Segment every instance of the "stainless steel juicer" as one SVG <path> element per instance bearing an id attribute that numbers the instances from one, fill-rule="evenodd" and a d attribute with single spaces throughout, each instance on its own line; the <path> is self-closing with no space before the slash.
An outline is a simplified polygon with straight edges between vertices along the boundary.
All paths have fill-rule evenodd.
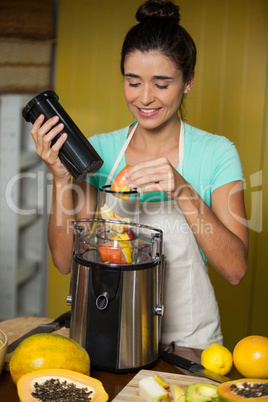
<path id="1" fill-rule="evenodd" d="M 98 369 L 119 372 L 132 372 L 152 365 L 158 358 L 161 333 L 161 322 L 164 309 L 163 302 L 164 274 L 164 258 L 162 254 L 162 231 L 139 223 L 96 218 L 97 219 L 83 219 L 74 221 L 73 259 L 71 276 L 70 291 L 67 301 L 71 308 L 70 337 L 85 347 L 90 356 L 92 369 Z"/>

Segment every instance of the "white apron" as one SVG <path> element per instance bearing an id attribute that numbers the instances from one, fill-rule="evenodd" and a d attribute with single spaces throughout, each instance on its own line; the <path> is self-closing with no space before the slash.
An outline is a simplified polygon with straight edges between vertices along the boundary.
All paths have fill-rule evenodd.
<path id="1" fill-rule="evenodd" d="M 142 202 L 139 218 L 140 223 L 149 225 L 163 230 L 163 252 L 165 256 L 166 268 L 164 295 L 164 313 L 162 325 L 162 343 L 167 344 L 174 340 L 180 346 L 199 348 L 203 349 L 213 343 L 222 343 L 222 339 L 219 312 L 213 288 L 208 275 L 208 271 L 201 254 L 196 240 L 179 207 L 174 200 L 160 202 Z M 118 156 L 106 182 L 109 183 L 134 134 L 137 124 L 136 124 L 127 139 Z M 183 175 L 184 139 L 184 124 L 181 120 L 181 127 L 179 143 L 179 162 L 180 174 Z"/>

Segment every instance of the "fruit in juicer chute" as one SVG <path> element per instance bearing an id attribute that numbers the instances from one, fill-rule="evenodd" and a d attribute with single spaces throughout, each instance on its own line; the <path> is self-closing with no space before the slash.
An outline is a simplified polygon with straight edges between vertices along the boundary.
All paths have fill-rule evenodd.
<path id="1" fill-rule="evenodd" d="M 99 251 L 103 262 L 116 262 L 120 261 L 120 252 L 119 248 L 111 247 L 114 245 L 112 244 L 110 245 L 106 243 L 106 244 L 101 245 L 98 249 Z"/>
<path id="2" fill-rule="evenodd" d="M 124 175 L 126 171 L 132 167 L 131 165 L 126 165 L 119 173 L 115 178 L 112 183 L 110 189 L 111 191 L 120 192 L 129 192 L 131 191 L 130 187 L 126 184 L 126 180 L 127 180 Z M 129 194 L 113 194 L 117 197 L 122 199 L 126 201 L 128 201 L 129 197 Z"/>
<path id="3" fill-rule="evenodd" d="M 130 223 L 130 218 L 122 218 L 117 214 L 106 204 L 104 204 L 100 209 L 101 218 L 104 219 L 112 220 L 116 220 L 128 223 Z M 128 230 L 129 229 L 129 225 L 119 224 L 111 223 L 107 223 L 107 224 L 111 229 L 117 233 L 123 233 L 123 232 Z"/>

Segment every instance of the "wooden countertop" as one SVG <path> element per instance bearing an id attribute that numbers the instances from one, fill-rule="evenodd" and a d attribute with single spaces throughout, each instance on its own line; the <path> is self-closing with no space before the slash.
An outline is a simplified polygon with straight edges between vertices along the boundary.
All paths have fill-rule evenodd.
<path id="1" fill-rule="evenodd" d="M 91 376 L 100 380 L 109 396 L 109 401 L 112 401 L 115 397 L 129 382 L 137 373 L 125 374 L 119 374 L 101 371 L 94 371 L 92 370 L 90 374 Z M 19 399 L 17 395 L 16 387 L 12 381 L 10 374 L 8 371 L 8 364 L 6 364 L 4 370 L 0 376 L 0 401 L 7 402 L 19 402 Z M 187 371 L 176 367 L 164 362 L 159 359 L 151 369 L 155 371 L 165 372 L 177 374 L 185 374 L 189 375 L 191 374 Z M 180 347 L 176 347 L 174 352 L 188 359 L 199 363 L 202 350 L 198 349 Z M 12 324 L 13 332 L 9 329 L 9 335 L 7 330 L 10 326 L 8 322 L 14 323 L 14 320 L 18 323 L 21 318 L 17 318 L 17 319 L 0 322 L 0 328 L 6 332 L 10 343 L 18 337 L 14 333 L 15 326 Z M 26 326 L 23 331 L 20 332 L 20 336 L 36 326 L 40 324 L 37 317 L 34 317 L 34 326 L 30 318 L 27 317 L 28 324 Z M 239 378 L 234 369 L 227 375 L 232 378 Z M 55 332 L 61 333 L 64 335 L 68 336 L 68 330 L 65 328 Z M 43 318 L 41 322 L 48 322 L 52 319 Z M 7 356 L 7 363 L 9 359 L 9 356 Z"/>

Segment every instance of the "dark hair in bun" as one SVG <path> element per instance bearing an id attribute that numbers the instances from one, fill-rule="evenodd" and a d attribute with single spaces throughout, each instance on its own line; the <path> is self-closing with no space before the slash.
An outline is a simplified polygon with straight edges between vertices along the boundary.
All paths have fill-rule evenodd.
<path id="1" fill-rule="evenodd" d="M 177 24 L 178 24 L 180 20 L 179 7 L 174 4 L 170 1 L 154 0 L 149 0 L 142 4 L 137 11 L 136 16 L 137 21 L 140 22 L 144 22 L 150 18 L 169 18 L 174 19 Z"/>
<path id="2" fill-rule="evenodd" d="M 140 6 L 136 14 L 136 18 L 139 23 L 130 29 L 125 38 L 122 49 L 121 58 L 121 71 L 124 76 L 124 66 L 125 58 L 131 53 L 138 50 L 142 52 L 148 52 L 152 50 L 156 50 L 160 51 L 171 60 L 175 63 L 175 65 L 183 72 L 183 77 L 185 84 L 189 79 L 194 71 L 196 60 L 196 48 L 193 39 L 183 27 L 179 25 L 180 18 L 179 7 L 169 0 L 148 0 Z"/>

